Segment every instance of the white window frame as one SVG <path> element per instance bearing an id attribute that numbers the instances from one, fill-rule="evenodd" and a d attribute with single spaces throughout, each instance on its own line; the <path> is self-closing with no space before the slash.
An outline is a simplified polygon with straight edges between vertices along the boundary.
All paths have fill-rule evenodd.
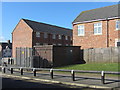
<path id="1" fill-rule="evenodd" d="M 46 33 L 44 33 L 44 38 L 47 38 L 48 36 L 48 34 Z"/>
<path id="2" fill-rule="evenodd" d="M 40 37 L 40 32 L 36 32 L 36 37 Z"/>
<path id="3" fill-rule="evenodd" d="M 65 36 L 65 40 L 68 40 L 68 36 Z"/>
<path id="4" fill-rule="evenodd" d="M 84 25 L 78 25 L 78 36 L 84 36 L 85 34 Z M 82 32 L 82 30 L 83 30 L 83 31 Z"/>
<path id="5" fill-rule="evenodd" d="M 116 25 L 116 30 L 120 30 L 120 20 L 116 20 L 116 24 L 115 27 Z M 117 26 L 118 26 L 118 27 L 117 28 Z"/>
<path id="6" fill-rule="evenodd" d="M 58 35 L 58 39 L 62 39 L 62 35 Z"/>
<path id="7" fill-rule="evenodd" d="M 98 22 L 100 23 L 94 23 L 94 35 L 102 35 L 102 22 Z M 101 32 L 99 34 L 98 28 L 101 28 Z M 95 33 L 95 28 L 97 31 Z M 100 25 L 99 26 L 99 24 L 100 24 Z"/>
<path id="8" fill-rule="evenodd" d="M 55 39 L 56 39 L 56 34 L 52 34 L 52 38 Z"/>

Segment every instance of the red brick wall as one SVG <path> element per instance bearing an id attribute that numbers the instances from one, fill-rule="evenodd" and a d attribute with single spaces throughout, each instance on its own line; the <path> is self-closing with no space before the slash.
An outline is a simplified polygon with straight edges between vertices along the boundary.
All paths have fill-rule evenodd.
<path id="1" fill-rule="evenodd" d="M 109 41 L 109 46 L 115 46 L 115 39 L 120 38 L 120 30 L 116 30 L 116 25 L 115 27 L 116 23 L 116 20 L 110 20 L 109 23 L 109 38 L 110 36 Z"/>
<path id="2" fill-rule="evenodd" d="M 32 47 L 32 29 L 30 28 L 29 27 L 22 19 L 15 28 L 12 34 L 12 55 L 14 59 L 16 57 L 15 53 L 16 55 L 16 47 Z"/>
<path id="3" fill-rule="evenodd" d="M 58 38 L 58 34 L 57 34 L 55 39 L 52 38 L 52 34 L 48 33 L 48 34 L 47 38 L 44 38 L 44 32 L 40 32 L 40 37 L 36 37 L 36 32 L 34 32 L 33 41 L 33 45 L 36 45 L 36 43 L 45 43 L 50 44 L 50 45 L 54 43 L 55 44 L 59 44 L 66 45 L 67 44 L 71 45 L 72 43 L 70 39 L 70 37 L 68 37 L 68 40 L 65 40 L 65 36 L 63 35 L 62 34 L 62 39 L 60 39 Z"/>
<path id="4" fill-rule="evenodd" d="M 84 25 L 85 31 L 85 36 L 78 36 L 78 34 L 77 25 L 73 25 L 73 45 L 77 46 L 81 46 L 82 49 L 89 48 L 103 48 L 107 47 L 107 39 L 109 40 L 109 45 L 108 46 L 115 46 L 115 38 L 118 38 L 118 31 L 114 30 L 116 29 L 115 27 L 116 23 L 115 25 L 116 20 L 110 20 L 108 21 L 109 29 L 108 27 L 109 33 L 109 39 L 107 37 L 107 21 L 100 21 L 98 22 L 102 22 L 102 35 L 94 35 L 94 23 L 99 23 L 97 22 L 93 22 L 81 24 L 77 24 L 80 25 Z M 119 33 L 120 35 L 120 32 Z"/>
<path id="5" fill-rule="evenodd" d="M 13 50 L 12 51 L 13 55 L 12 55 L 14 59 L 16 55 L 15 56 L 16 51 L 16 47 L 30 47 L 31 48 L 35 45 L 37 44 L 35 43 L 40 43 L 41 44 L 45 43 L 50 44 L 54 44 L 52 43 L 66 45 L 67 44 L 71 45 L 72 44 L 69 36 L 67 41 L 66 39 L 65 41 L 64 35 L 62 39 L 58 39 L 58 35 L 56 35 L 56 39 L 52 39 L 52 34 L 47 33 L 48 35 L 48 37 L 46 38 L 44 38 L 44 32 L 40 32 L 40 37 L 36 37 L 36 32 L 31 29 L 22 19 L 18 24 L 14 30 L 12 34 L 12 43 L 13 45 L 12 46 Z"/>

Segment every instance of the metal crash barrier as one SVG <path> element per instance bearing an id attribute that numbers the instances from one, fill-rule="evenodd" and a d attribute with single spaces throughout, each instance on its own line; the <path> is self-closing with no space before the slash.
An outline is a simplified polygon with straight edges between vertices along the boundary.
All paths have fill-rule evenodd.
<path id="1" fill-rule="evenodd" d="M 56 71 L 69 72 L 71 73 L 71 77 L 72 81 L 75 81 L 75 73 L 90 73 L 101 74 L 101 83 L 104 84 L 105 84 L 105 74 L 113 74 L 120 75 L 120 72 L 116 72 L 106 71 L 92 71 L 78 70 L 72 70 L 60 69 L 46 68 L 34 68 L 20 67 L 0 67 L 3 73 L 6 73 L 7 68 L 9 70 L 12 75 L 14 71 L 14 69 L 18 69 L 19 70 L 21 75 L 23 75 L 25 69 L 26 70 L 31 70 L 33 74 L 34 78 L 37 74 L 37 71 L 49 71 L 50 75 L 50 78 L 53 79 L 54 79 L 53 75 L 54 77 L 54 72 Z"/>

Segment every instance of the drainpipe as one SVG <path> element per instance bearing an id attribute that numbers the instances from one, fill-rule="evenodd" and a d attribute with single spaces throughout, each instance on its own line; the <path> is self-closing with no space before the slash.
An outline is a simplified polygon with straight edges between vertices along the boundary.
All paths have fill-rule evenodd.
<path id="1" fill-rule="evenodd" d="M 108 21 L 109 21 L 107 17 L 106 20 L 107 21 L 106 24 L 106 46 L 109 47 L 109 26 Z"/>

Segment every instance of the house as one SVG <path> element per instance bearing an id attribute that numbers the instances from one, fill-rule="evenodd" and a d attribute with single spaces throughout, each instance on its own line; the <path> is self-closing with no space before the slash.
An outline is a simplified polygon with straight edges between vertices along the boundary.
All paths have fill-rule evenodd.
<path id="1" fill-rule="evenodd" d="M 16 56 L 16 48 L 19 47 L 27 47 L 32 48 L 33 46 L 40 45 L 51 45 L 68 46 L 72 45 L 72 30 L 70 29 L 65 28 L 57 26 L 44 23 L 33 21 L 25 19 L 21 19 L 15 28 L 12 33 L 12 49 L 13 47 L 12 51 L 13 53 L 12 55 L 14 59 Z"/>
<path id="2" fill-rule="evenodd" d="M 3 58 L 7 58 L 12 57 L 12 42 L 11 44 L 9 39 L 8 42 L 0 42 L 0 60 Z"/>
<path id="3" fill-rule="evenodd" d="M 120 46 L 120 17 L 118 11 L 118 7 L 120 4 L 116 4 L 118 5 L 114 5 L 100 8 L 84 11 L 80 13 L 72 23 L 73 25 L 73 45 L 76 46 L 81 46 L 82 49 L 91 48 L 98 48 L 115 47 Z"/>

